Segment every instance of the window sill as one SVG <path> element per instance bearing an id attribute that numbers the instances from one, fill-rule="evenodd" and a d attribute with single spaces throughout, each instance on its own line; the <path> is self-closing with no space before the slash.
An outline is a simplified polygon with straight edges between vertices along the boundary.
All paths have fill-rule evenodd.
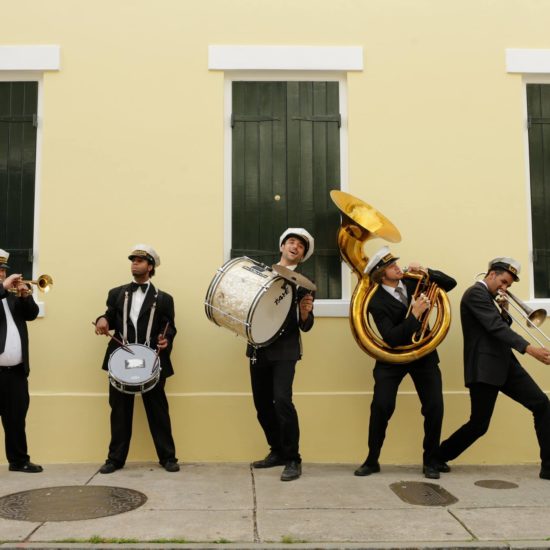
<path id="1" fill-rule="evenodd" d="M 39 312 L 37 318 L 41 318 L 45 317 L 45 303 L 40 301 L 35 300 L 37 304 L 39 307 Z"/>
<path id="2" fill-rule="evenodd" d="M 350 303 L 349 299 L 345 300 L 316 300 L 314 303 L 314 313 L 316 317 L 343 317 L 347 318 L 349 315 L 349 309 Z"/>

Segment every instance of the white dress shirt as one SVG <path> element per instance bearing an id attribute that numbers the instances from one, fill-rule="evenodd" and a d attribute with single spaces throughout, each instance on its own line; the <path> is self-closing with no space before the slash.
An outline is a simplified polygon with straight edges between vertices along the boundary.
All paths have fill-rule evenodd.
<path id="1" fill-rule="evenodd" d="M 137 327 L 139 315 L 146 295 L 150 287 L 150 283 L 146 282 L 147 286 L 146 292 L 139 288 L 132 293 L 132 298 L 130 312 L 130 319 L 134 325 L 136 329 L 136 338 L 137 336 Z"/>
<path id="2" fill-rule="evenodd" d="M 5 312 L 7 330 L 5 347 L 4 352 L 0 354 L 0 367 L 4 367 L 17 365 L 23 362 L 22 353 L 22 347 L 20 335 L 7 302 L 7 298 L 0 301 Z"/>

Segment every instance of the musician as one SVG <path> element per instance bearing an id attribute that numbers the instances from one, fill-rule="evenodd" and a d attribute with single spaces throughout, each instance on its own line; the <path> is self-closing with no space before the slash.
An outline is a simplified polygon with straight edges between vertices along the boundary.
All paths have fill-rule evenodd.
<path id="1" fill-rule="evenodd" d="M 29 363 L 28 336 L 26 322 L 36 319 L 39 309 L 28 286 L 22 282 L 22 274 L 14 274 L 7 276 L 9 254 L 0 248 L 0 414 L 4 428 L 6 457 L 9 463 L 9 470 L 28 473 L 38 473 L 44 471 L 41 466 L 30 462 L 27 446 L 25 426 L 30 400 L 28 388 Z M 16 288 L 18 296 L 9 291 Z"/>
<path id="2" fill-rule="evenodd" d="M 436 455 L 439 445 L 443 414 L 442 384 L 437 351 L 435 350 L 421 358 L 411 362 L 402 364 L 389 364 L 377 359 L 373 372 L 375 383 L 372 403 L 368 437 L 369 453 L 364 463 L 354 472 L 356 476 L 367 476 L 380 471 L 379 457 L 384 440 L 388 423 L 394 411 L 399 384 L 407 374 L 411 376 L 422 405 L 421 411 L 424 417 L 423 470 L 425 477 L 438 480 L 441 471 L 449 471 L 449 466 L 438 461 Z M 374 255 L 365 268 L 365 272 L 371 276 L 373 282 L 380 285 L 372 297 L 368 309 L 384 341 L 392 347 L 410 344 L 413 336 L 420 328 L 422 314 L 430 308 L 430 300 L 423 294 L 411 303 L 417 284 L 417 279 L 404 278 L 404 274 L 388 247 L 384 246 Z M 417 262 L 410 262 L 408 269 L 411 273 L 429 274 L 429 281 L 436 283 L 443 291 L 449 291 L 456 286 L 456 281 L 442 272 L 424 268 Z M 406 316 L 410 305 L 410 314 Z"/>
<path id="3" fill-rule="evenodd" d="M 461 301 L 461 319 L 464 342 L 464 365 L 465 385 L 469 389 L 471 405 L 471 416 L 467 422 L 441 444 L 440 458 L 445 461 L 454 459 L 487 432 L 499 392 L 501 392 L 533 412 L 536 435 L 538 439 L 542 464 L 539 478 L 550 480 L 550 403 L 548 398 L 531 377 L 522 367 L 513 353 L 513 349 L 522 354 L 526 353 L 544 364 L 550 364 L 550 351 L 544 347 L 535 347 L 510 328 L 513 318 L 505 311 L 499 310 L 493 299 L 501 292 L 505 292 L 514 282 L 519 281 L 520 263 L 509 257 L 501 257 L 491 260 L 485 278 L 467 289 Z"/>
<path id="4" fill-rule="evenodd" d="M 131 262 L 131 271 L 134 282 L 110 290 L 108 294 L 106 312 L 97 319 L 95 333 L 104 336 L 114 329 L 116 337 L 125 343 L 139 343 L 158 349 L 161 367 L 160 379 L 152 389 L 142 394 L 143 401 L 150 429 L 160 464 L 169 472 L 179 471 L 172 434 L 168 403 L 165 392 L 166 378 L 174 374 L 170 358 L 173 342 L 176 332 L 174 321 L 174 303 L 171 295 L 155 288 L 151 280 L 160 264 L 160 259 L 156 251 L 149 244 L 137 244 L 128 257 Z M 128 454 L 132 430 L 134 395 L 123 393 L 110 384 L 109 393 L 111 436 L 107 460 L 98 471 L 103 474 L 109 474 L 124 466 Z M 112 338 L 108 345 L 102 367 L 107 371 L 110 355 L 120 345 Z"/>
<path id="5" fill-rule="evenodd" d="M 250 359 L 250 370 L 253 398 L 258 420 L 264 432 L 271 451 L 264 459 L 253 462 L 253 468 L 267 468 L 284 465 L 280 481 L 290 481 L 299 478 L 302 472 L 299 448 L 299 423 L 297 413 L 292 400 L 292 388 L 296 363 L 301 357 L 302 351 L 300 331 L 308 332 L 314 324 L 313 305 L 314 297 L 305 289 L 298 286 L 294 306 L 290 308 L 283 330 L 276 340 L 267 346 L 256 349 L 249 344 L 247 348 L 247 355 Z M 280 237 L 279 242 L 281 255 L 279 264 L 293 270 L 313 254 L 314 246 L 314 238 L 304 228 L 288 228 Z"/>

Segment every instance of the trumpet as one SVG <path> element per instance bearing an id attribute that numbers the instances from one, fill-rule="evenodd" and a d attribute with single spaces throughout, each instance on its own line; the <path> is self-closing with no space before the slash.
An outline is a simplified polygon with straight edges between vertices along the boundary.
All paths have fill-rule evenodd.
<path id="1" fill-rule="evenodd" d="M 42 274 L 35 280 L 21 280 L 16 284 L 23 283 L 29 285 L 36 285 L 39 291 L 46 293 L 50 291 L 53 284 L 53 280 L 51 276 L 47 274 Z M 21 291 L 17 288 L 13 287 L 8 289 L 8 292 L 12 293 L 19 297 L 21 296 Z"/>
<path id="2" fill-rule="evenodd" d="M 535 334 L 527 329 L 531 328 L 534 329 L 548 341 L 550 341 L 550 337 L 543 332 L 539 327 L 546 320 L 547 314 L 546 310 L 542 308 L 536 310 L 531 308 L 509 291 L 499 290 L 497 296 L 494 298 L 496 303 L 501 307 L 504 313 L 517 322 L 519 326 L 525 330 L 529 336 L 535 340 L 541 347 L 546 347 Z M 512 306 L 521 316 L 525 321 L 526 326 L 519 322 L 517 318 L 502 307 L 506 303 Z"/>

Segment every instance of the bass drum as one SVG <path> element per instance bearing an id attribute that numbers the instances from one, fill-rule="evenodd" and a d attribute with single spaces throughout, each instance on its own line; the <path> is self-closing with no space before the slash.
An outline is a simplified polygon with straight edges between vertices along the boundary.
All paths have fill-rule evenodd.
<path id="1" fill-rule="evenodd" d="M 156 351 L 147 346 L 140 344 L 127 344 L 127 347 L 134 353 L 132 354 L 120 347 L 113 351 L 109 358 L 108 365 L 108 370 L 110 383 L 118 390 L 127 394 L 138 394 L 147 392 L 154 388 L 160 377 L 160 361 L 157 355 Z"/>
<path id="2" fill-rule="evenodd" d="M 205 309 L 208 319 L 244 338 L 255 347 L 265 346 L 275 340 L 284 327 L 284 323 L 294 302 L 294 286 L 290 284 L 282 277 L 273 272 L 272 268 L 246 257 L 239 257 L 226 262 L 217 272 L 208 289 L 205 301 Z"/>

